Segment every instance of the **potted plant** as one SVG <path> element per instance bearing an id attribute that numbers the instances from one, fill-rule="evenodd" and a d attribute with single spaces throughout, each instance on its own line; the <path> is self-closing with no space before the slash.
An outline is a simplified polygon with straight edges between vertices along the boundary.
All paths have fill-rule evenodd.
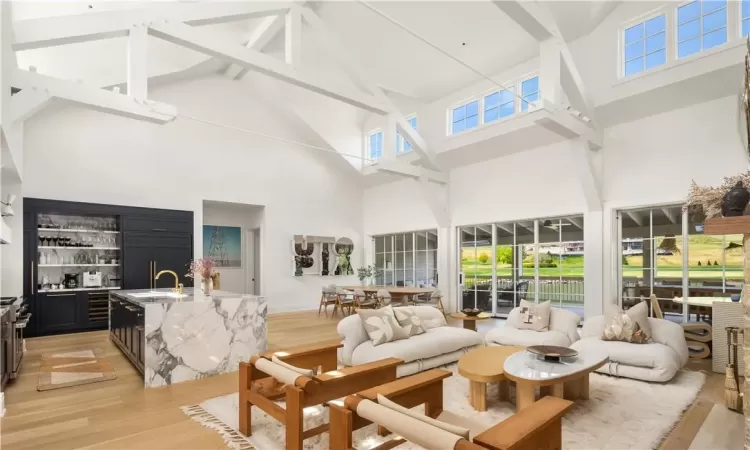
<path id="1" fill-rule="evenodd" d="M 212 288 L 212 278 L 216 273 L 216 267 L 215 262 L 211 257 L 207 257 L 191 261 L 189 271 L 186 276 L 193 279 L 200 277 L 201 279 L 201 284 L 204 295 L 210 295 Z"/>
<path id="2" fill-rule="evenodd" d="M 357 274 L 358 278 L 363 286 L 367 284 L 366 282 L 372 275 L 372 266 L 367 265 L 369 266 L 363 267 L 361 267 L 357 269 Z"/>

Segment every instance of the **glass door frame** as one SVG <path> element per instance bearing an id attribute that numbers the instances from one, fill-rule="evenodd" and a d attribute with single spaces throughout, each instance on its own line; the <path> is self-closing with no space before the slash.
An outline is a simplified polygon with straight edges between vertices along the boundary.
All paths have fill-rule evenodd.
<path id="1" fill-rule="evenodd" d="M 615 284 L 617 288 L 617 305 L 622 308 L 624 296 L 623 267 L 622 259 L 623 255 L 623 225 L 622 214 L 627 211 L 642 210 L 648 209 L 649 235 L 647 239 L 652 242 L 649 246 L 651 266 L 649 283 L 650 291 L 649 295 L 653 295 L 655 279 L 657 278 L 657 247 L 654 235 L 653 216 L 653 209 L 663 207 L 673 207 L 677 204 L 660 204 L 640 207 L 622 208 L 615 210 L 616 230 L 616 255 L 617 279 Z M 682 298 L 689 298 L 689 224 L 687 211 L 682 211 L 680 215 L 681 220 L 682 264 Z M 689 302 L 682 302 L 682 322 L 686 324 L 689 320 Z M 650 304 L 650 313 L 653 314 L 653 308 Z"/>

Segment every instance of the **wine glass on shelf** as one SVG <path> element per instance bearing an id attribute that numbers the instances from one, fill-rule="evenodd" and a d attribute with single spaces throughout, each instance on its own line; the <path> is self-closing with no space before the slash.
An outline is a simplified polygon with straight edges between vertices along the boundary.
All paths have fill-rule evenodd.
<path id="1" fill-rule="evenodd" d="M 59 237 L 52 237 L 52 246 L 57 247 L 58 245 Z"/>

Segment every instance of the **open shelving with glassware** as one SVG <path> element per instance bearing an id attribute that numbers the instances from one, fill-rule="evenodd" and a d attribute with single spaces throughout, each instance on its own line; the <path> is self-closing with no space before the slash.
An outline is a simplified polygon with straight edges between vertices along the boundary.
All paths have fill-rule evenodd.
<path id="1" fill-rule="evenodd" d="M 38 292 L 62 292 L 66 290 L 93 290 L 105 288 L 121 287 L 120 265 L 121 257 L 120 224 L 117 216 L 93 215 L 37 214 L 37 231 L 36 235 L 38 252 L 36 264 L 38 269 L 36 279 Z"/>

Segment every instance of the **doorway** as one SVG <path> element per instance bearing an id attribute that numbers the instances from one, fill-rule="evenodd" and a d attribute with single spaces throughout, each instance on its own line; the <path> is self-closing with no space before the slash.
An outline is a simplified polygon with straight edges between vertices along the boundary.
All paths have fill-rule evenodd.
<path id="1" fill-rule="evenodd" d="M 260 228 L 246 230 L 245 235 L 245 253 L 246 251 L 245 260 L 247 260 L 245 277 L 246 283 L 245 292 L 254 295 L 260 295 L 261 289 L 261 278 L 260 274 L 261 264 L 261 248 Z"/>

